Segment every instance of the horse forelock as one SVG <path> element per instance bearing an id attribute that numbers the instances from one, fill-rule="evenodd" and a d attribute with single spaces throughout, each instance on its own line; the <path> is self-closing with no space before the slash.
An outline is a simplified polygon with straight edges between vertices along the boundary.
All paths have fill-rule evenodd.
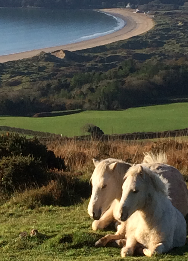
<path id="1" fill-rule="evenodd" d="M 117 159 L 111 158 L 107 158 L 109 159 L 101 160 L 95 168 L 93 173 L 91 177 L 91 179 L 96 176 L 101 177 L 99 176 L 103 176 L 108 167 L 111 163 L 116 163 L 116 162 L 120 163 L 118 162 L 124 163 L 124 161 Z"/>
<path id="2" fill-rule="evenodd" d="M 103 176 L 105 172 L 107 167 L 107 163 L 103 161 L 99 163 L 95 168 L 93 173 L 91 177 L 91 180 L 94 180 L 95 178 L 99 178 Z"/>
<path id="3" fill-rule="evenodd" d="M 136 164 L 138 165 L 133 165 L 128 171 L 125 176 L 125 179 L 130 176 L 134 177 L 133 182 L 138 178 L 142 179 L 142 181 L 146 182 L 150 182 L 150 183 L 156 191 L 162 192 L 164 195 L 168 196 L 169 192 L 168 193 L 169 188 L 169 184 L 167 180 L 163 177 L 150 170 L 150 169 L 140 164 Z M 142 166 L 142 173 L 140 173 L 138 172 L 139 166 Z"/>

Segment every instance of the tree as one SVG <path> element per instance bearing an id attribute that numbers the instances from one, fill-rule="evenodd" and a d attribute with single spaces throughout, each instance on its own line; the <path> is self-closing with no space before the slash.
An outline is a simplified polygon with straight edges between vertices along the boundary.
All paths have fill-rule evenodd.
<path id="1" fill-rule="evenodd" d="M 93 139 L 100 139 L 104 134 L 104 133 L 99 127 L 92 124 L 87 124 L 83 126 L 82 129 L 85 133 L 86 132 L 90 133 Z"/>

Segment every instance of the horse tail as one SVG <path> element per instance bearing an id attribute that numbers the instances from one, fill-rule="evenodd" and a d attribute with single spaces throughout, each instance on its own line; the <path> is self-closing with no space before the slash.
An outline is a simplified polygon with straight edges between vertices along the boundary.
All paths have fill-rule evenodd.
<path id="1" fill-rule="evenodd" d="M 149 164 L 156 163 L 167 164 L 167 157 L 165 153 L 164 152 L 160 152 L 156 154 L 155 154 L 152 152 L 147 152 L 143 154 L 145 155 L 144 156 L 143 163 L 147 163 Z"/>

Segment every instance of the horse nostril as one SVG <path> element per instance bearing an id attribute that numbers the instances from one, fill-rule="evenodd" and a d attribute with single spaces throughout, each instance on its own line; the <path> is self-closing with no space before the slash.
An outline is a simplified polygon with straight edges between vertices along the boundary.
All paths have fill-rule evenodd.
<path id="1" fill-rule="evenodd" d="M 95 220 L 99 220 L 101 216 L 101 210 L 99 210 L 98 213 L 94 212 L 93 213 L 93 217 Z"/>
<path id="2" fill-rule="evenodd" d="M 121 211 L 121 219 L 120 217 L 121 221 L 126 221 L 126 220 L 128 217 L 128 212 L 126 207 L 124 205 Z"/>
<path id="3" fill-rule="evenodd" d="M 120 220 L 121 218 L 121 221 L 125 221 L 125 218 L 122 212 L 121 216 Z"/>

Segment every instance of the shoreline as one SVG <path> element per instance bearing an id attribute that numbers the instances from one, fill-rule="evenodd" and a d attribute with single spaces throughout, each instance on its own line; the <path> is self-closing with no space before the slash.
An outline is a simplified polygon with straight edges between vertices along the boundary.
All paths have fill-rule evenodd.
<path id="1" fill-rule="evenodd" d="M 116 31 L 110 34 L 105 35 L 95 38 L 65 45 L 50 47 L 34 50 L 17 53 L 5 55 L 0 56 L 0 64 L 5 62 L 18 60 L 26 58 L 30 58 L 37 55 L 43 51 L 47 53 L 51 53 L 56 52 L 62 50 L 74 51 L 86 49 L 95 47 L 108 44 L 133 37 L 134 36 L 142 34 L 148 31 L 154 27 L 154 21 L 148 16 L 142 13 L 133 13 L 133 9 L 115 8 L 110 9 L 100 9 L 99 11 L 121 18 L 125 21 L 125 26 L 119 30 Z"/>

